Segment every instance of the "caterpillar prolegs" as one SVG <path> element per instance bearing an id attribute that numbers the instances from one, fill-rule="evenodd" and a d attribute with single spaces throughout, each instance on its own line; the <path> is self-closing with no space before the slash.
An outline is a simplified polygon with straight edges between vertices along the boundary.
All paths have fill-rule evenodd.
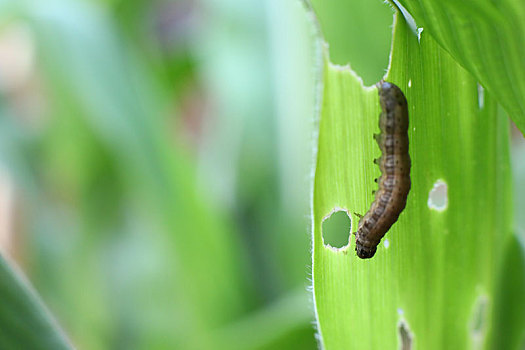
<path id="1" fill-rule="evenodd" d="M 382 175 L 377 179 L 378 189 L 375 194 L 375 199 L 367 213 L 360 218 L 356 235 L 356 251 L 358 257 L 365 259 L 373 257 L 379 243 L 389 229 L 394 224 L 405 207 L 408 194 L 411 186 L 410 175 L 411 163 L 408 150 L 409 146 L 408 133 L 408 110 L 406 98 L 400 88 L 391 83 L 382 81 L 377 84 L 382 112 L 379 119 L 380 134 L 375 134 L 374 136 L 382 152 L 381 157 L 373 162 L 379 165 Z"/>

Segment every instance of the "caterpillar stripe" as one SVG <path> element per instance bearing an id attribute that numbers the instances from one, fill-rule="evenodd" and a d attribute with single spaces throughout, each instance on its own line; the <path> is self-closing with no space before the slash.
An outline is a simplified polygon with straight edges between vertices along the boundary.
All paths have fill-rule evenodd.
<path id="1" fill-rule="evenodd" d="M 373 161 L 380 166 L 381 176 L 376 181 L 378 185 L 378 189 L 375 194 L 375 199 L 367 213 L 360 218 L 356 235 L 356 248 L 357 256 L 363 259 L 373 258 L 379 243 L 389 229 L 394 224 L 405 207 L 408 194 L 411 186 L 410 175 L 411 164 L 408 149 L 409 144 L 408 135 L 408 111 L 406 99 L 400 88 L 391 83 L 382 81 L 377 84 L 382 112 L 379 119 L 380 134 L 375 134 L 374 136 L 382 152 L 381 158 Z"/>

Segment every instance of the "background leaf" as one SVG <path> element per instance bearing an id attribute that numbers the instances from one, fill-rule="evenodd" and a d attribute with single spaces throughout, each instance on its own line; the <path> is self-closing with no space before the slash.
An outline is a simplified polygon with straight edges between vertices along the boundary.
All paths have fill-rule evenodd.
<path id="1" fill-rule="evenodd" d="M 525 294 L 525 257 L 523 243 L 519 238 L 513 235 L 509 237 L 508 241 L 505 245 L 505 251 L 501 259 L 494 303 L 494 315 L 493 324 L 494 330 L 489 341 L 489 347 L 493 349 L 518 349 L 522 348 L 525 341 L 525 302 L 522 296 Z"/>
<path id="2" fill-rule="evenodd" d="M 421 0 L 398 0 L 414 18 L 418 27 L 424 28 L 455 60 L 469 71 L 503 106 L 521 131 L 525 133 L 525 75 L 523 67 L 525 54 L 525 2 L 518 0 L 509 0 L 495 1 L 483 0 L 461 1 L 447 0 L 443 1 Z"/>
<path id="3" fill-rule="evenodd" d="M 0 347 L 4 349 L 73 349 L 64 335 L 34 292 L 32 288 L 18 272 L 11 267 L 4 258 L 0 256 L 0 298 L 2 301 L 0 305 Z"/>

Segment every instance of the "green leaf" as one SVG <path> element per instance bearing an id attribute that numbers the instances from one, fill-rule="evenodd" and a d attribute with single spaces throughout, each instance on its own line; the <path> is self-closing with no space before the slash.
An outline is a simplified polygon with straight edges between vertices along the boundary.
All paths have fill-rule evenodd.
<path id="1" fill-rule="evenodd" d="M 525 293 L 525 247 L 516 235 L 511 235 L 505 247 L 505 252 L 502 257 L 500 266 L 496 294 L 495 292 L 494 314 L 493 323 L 494 331 L 489 343 L 493 349 L 522 349 L 525 344 L 525 300 L 523 297 Z"/>
<path id="2" fill-rule="evenodd" d="M 502 0 L 498 1 L 482 0 L 461 1 L 451 0 L 440 1 L 426 0 L 398 0 L 406 8 L 414 18 L 418 27 L 422 27 L 427 32 L 464 67 L 489 90 L 504 107 L 521 131 L 525 133 L 525 70 L 523 70 L 525 53 L 525 3 L 521 0 Z"/>
<path id="3" fill-rule="evenodd" d="M 488 93 L 479 94 L 477 81 L 428 35 L 423 31 L 420 42 L 403 19 L 396 16 L 390 66 L 385 80 L 395 83 L 403 90 L 408 100 L 410 124 L 409 130 L 412 186 L 406 209 L 379 245 L 377 253 L 372 259 L 362 260 L 356 257 L 354 237 L 351 237 L 349 246 L 336 250 L 323 244 L 322 220 L 339 207 L 351 213 L 365 213 L 373 200 L 374 179 L 381 174 L 372 161 L 381 154 L 372 136 L 379 131 L 377 124 L 380 110 L 376 88 L 364 88 L 351 70 L 331 65 L 325 52 L 323 74 L 323 92 L 319 127 L 318 150 L 314 181 L 313 210 L 314 249 L 313 254 L 313 282 L 319 333 L 326 349 L 396 349 L 410 337 L 413 347 L 421 349 L 465 349 L 485 342 L 490 331 L 491 315 L 487 310 L 493 306 L 497 259 L 501 255 L 505 239 L 511 232 L 511 204 L 508 127 L 507 119 L 497 116 L 497 105 Z M 446 185 L 448 206 L 442 211 L 435 210 L 429 203 L 429 195 L 438 181 Z M 358 219 L 352 214 L 352 232 L 356 231 Z"/>
<path id="4" fill-rule="evenodd" d="M 45 308 L 32 288 L 19 273 L 10 266 L 0 255 L 0 349 L 72 349 L 72 347 Z"/>

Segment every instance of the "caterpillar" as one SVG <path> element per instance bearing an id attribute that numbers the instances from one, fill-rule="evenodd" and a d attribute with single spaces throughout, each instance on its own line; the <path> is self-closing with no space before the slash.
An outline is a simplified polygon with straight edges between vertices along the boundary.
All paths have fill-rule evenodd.
<path id="1" fill-rule="evenodd" d="M 379 119 L 380 134 L 373 134 L 382 152 L 381 157 L 373 161 L 380 166 L 381 176 L 375 180 L 378 184 L 378 189 L 375 193 L 375 198 L 368 212 L 363 216 L 358 215 L 360 218 L 356 234 L 356 252 L 358 257 L 364 259 L 372 258 L 376 252 L 377 246 L 386 233 L 396 221 L 406 205 L 407 197 L 411 187 L 410 174 L 411 163 L 408 150 L 409 143 L 408 136 L 408 112 L 407 101 L 401 89 L 392 83 L 382 81 L 377 84 L 382 112 Z"/>

